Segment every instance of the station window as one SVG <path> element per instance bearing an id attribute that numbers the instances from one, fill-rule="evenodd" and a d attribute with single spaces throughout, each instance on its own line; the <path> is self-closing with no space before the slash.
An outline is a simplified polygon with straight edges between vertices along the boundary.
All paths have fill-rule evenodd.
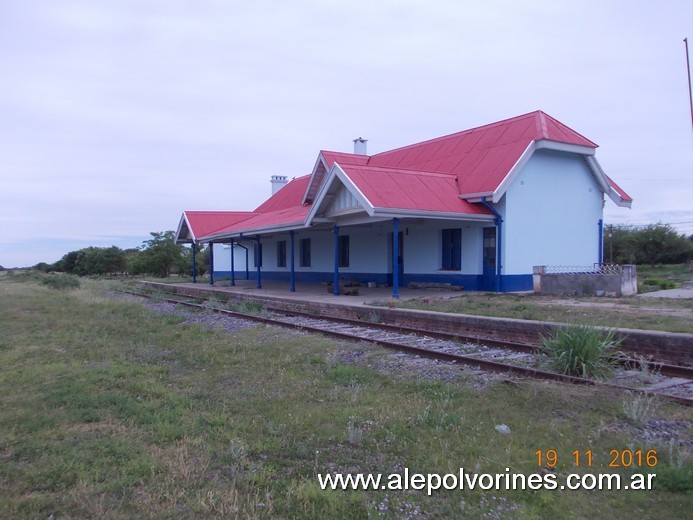
<path id="1" fill-rule="evenodd" d="M 286 267 L 287 263 L 287 241 L 277 241 L 277 267 Z"/>
<path id="2" fill-rule="evenodd" d="M 454 229 L 442 229 L 442 264 L 441 268 L 445 270 L 461 270 L 461 229 L 456 228 Z"/>
<path id="3" fill-rule="evenodd" d="M 300 267 L 311 267 L 311 239 L 307 238 L 305 239 L 301 239 L 300 246 Z"/>
<path id="4" fill-rule="evenodd" d="M 338 253 L 339 267 L 349 268 L 349 236 L 339 236 Z"/>
<path id="5" fill-rule="evenodd" d="M 254 267 L 262 267 L 262 245 L 257 242 L 255 242 L 253 246 L 254 260 Z"/>

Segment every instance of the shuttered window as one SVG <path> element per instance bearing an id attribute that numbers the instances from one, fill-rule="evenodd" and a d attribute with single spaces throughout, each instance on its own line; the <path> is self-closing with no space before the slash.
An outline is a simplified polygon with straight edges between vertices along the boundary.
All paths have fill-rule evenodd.
<path id="1" fill-rule="evenodd" d="M 442 229 L 442 264 L 441 268 L 445 270 L 461 270 L 461 229 Z"/>

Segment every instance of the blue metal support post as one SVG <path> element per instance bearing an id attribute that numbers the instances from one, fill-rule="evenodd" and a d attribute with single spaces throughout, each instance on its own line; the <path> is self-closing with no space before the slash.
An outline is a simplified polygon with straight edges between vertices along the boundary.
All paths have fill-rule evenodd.
<path id="1" fill-rule="evenodd" d="M 294 250 L 294 245 L 295 233 L 292 229 L 290 232 L 290 292 L 295 292 L 295 271 Z"/>
<path id="2" fill-rule="evenodd" d="M 598 261 L 600 264 L 603 263 L 603 219 L 599 219 L 598 224 Z"/>
<path id="3" fill-rule="evenodd" d="M 193 283 L 197 283 L 196 277 L 197 279 L 196 260 L 196 245 L 194 241 L 193 241 L 191 245 L 192 251 L 192 279 Z"/>
<path id="4" fill-rule="evenodd" d="M 496 287 L 496 292 L 501 292 L 501 282 L 502 262 L 501 258 L 502 248 L 502 216 L 492 205 L 488 203 L 486 197 L 482 197 L 481 203 L 495 216 L 495 224 L 497 228 L 497 239 L 496 258 L 497 262 L 496 271 L 496 279 L 495 283 Z"/>
<path id="5" fill-rule="evenodd" d="M 333 228 L 334 244 L 334 277 L 333 281 L 334 285 L 333 294 L 335 296 L 339 296 L 339 228 L 336 224 Z"/>
<path id="6" fill-rule="evenodd" d="M 213 251 L 214 251 L 213 247 L 213 243 L 209 242 L 209 252 L 210 250 L 209 259 L 209 270 L 210 276 L 209 281 L 209 285 L 212 286 L 214 285 L 214 264 Z"/>
<path id="7" fill-rule="evenodd" d="M 261 274 L 262 252 L 262 247 L 261 242 L 259 237 L 256 237 L 257 244 L 256 251 L 256 258 L 255 258 L 257 266 L 257 289 L 262 289 L 261 278 Z"/>
<path id="8" fill-rule="evenodd" d="M 235 273 L 234 246 L 234 242 L 232 239 L 231 241 L 230 247 L 231 255 L 230 261 L 231 265 L 230 282 L 230 286 L 235 286 Z"/>
<path id="9" fill-rule="evenodd" d="M 394 299 L 399 299 L 399 282 L 400 284 L 399 275 L 399 218 L 393 218 L 393 255 L 392 259 L 393 271 L 393 293 L 392 295 Z"/>

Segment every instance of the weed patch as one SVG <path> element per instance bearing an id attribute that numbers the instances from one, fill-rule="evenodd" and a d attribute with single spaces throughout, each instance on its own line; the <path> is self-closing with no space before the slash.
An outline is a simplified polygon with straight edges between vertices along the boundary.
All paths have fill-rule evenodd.
<path id="1" fill-rule="evenodd" d="M 553 368 L 563 374 L 585 377 L 605 377 L 609 376 L 616 363 L 619 356 L 618 347 L 621 341 L 616 338 L 614 330 L 604 331 L 588 325 L 572 325 L 556 330 L 552 335 L 542 338 L 542 351 L 548 357 Z"/>
<path id="2" fill-rule="evenodd" d="M 113 284 L 85 279 L 80 289 L 56 292 L 32 278 L 17 284 L 6 275 L 0 283 L 0 367 L 0 389 L 3 399 L 0 416 L 0 518 L 102 518 L 448 518 L 563 518 L 628 516 L 678 518 L 690 510 L 690 455 L 686 444 L 659 445 L 637 433 L 641 428 L 626 422 L 621 395 L 594 389 L 531 381 L 491 382 L 481 389 L 463 372 L 445 382 L 404 367 L 386 351 L 367 345 L 334 342 L 319 336 L 299 334 L 264 326 L 228 331 L 173 319 L 133 301 L 112 300 L 106 296 Z M 316 474 L 353 473 L 459 473 L 459 468 L 478 473 L 504 473 L 507 468 L 526 475 L 538 472 L 535 452 L 551 448 L 568 459 L 573 450 L 592 449 L 596 461 L 608 460 L 609 449 L 624 447 L 661 450 L 662 479 L 655 490 L 643 492 L 602 492 L 442 490 L 428 497 L 424 491 L 333 491 L 320 489 Z M 690 421 L 690 410 L 663 402 L 644 420 L 649 429 L 663 417 L 681 422 Z M 501 436 L 495 426 L 506 424 L 511 433 Z M 615 470 L 627 476 L 631 468 Z"/>

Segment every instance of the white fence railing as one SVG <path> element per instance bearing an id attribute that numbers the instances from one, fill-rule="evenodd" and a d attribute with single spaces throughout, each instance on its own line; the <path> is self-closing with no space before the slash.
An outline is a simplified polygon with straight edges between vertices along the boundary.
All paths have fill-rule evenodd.
<path id="1" fill-rule="evenodd" d="M 567 265 L 550 265 L 544 266 L 544 274 L 591 274 L 614 275 L 619 275 L 623 272 L 623 268 L 621 265 L 611 264 L 594 264 L 591 266 Z"/>

